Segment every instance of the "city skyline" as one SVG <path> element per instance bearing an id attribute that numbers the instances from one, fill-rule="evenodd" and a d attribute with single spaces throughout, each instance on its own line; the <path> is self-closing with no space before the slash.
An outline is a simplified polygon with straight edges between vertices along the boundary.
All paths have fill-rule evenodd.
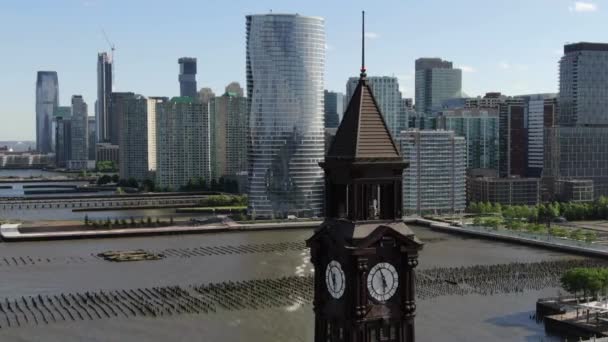
<path id="1" fill-rule="evenodd" d="M 4 46 L 12 55 L 4 54 L 10 63 L 3 63 L 0 70 L 4 76 L 0 91 L 13 101 L 0 105 L 0 119 L 14 118 L 12 126 L 0 127 L 0 138 L 7 140 L 33 140 L 35 136 L 35 103 L 33 87 L 37 70 L 57 70 L 60 87 L 60 105 L 67 105 L 72 94 L 82 94 L 85 101 L 93 105 L 96 99 L 96 73 L 94 59 L 97 53 L 111 50 L 101 31 L 105 30 L 111 42 L 116 45 L 116 91 L 131 91 L 148 96 L 175 96 L 179 94 L 176 59 L 182 56 L 195 56 L 199 62 L 198 85 L 219 91 L 232 80 L 245 84 L 245 15 L 272 11 L 324 17 L 327 25 L 326 89 L 344 92 L 344 82 L 355 74 L 358 62 L 349 57 L 358 51 L 358 32 L 347 27 L 355 27 L 358 10 L 366 7 L 364 2 L 356 2 L 347 8 L 313 1 L 305 4 L 285 4 L 274 1 L 203 5 L 189 1 L 181 1 L 178 5 L 191 8 L 176 21 L 159 20 L 165 16 L 165 6 L 154 6 L 149 2 L 132 1 L 126 4 L 111 0 L 95 0 L 79 1 L 65 0 L 33 6 L 11 1 L 0 5 L 0 25 L 7 33 L 19 27 L 20 35 L 5 39 Z M 397 76 L 405 97 L 414 97 L 414 60 L 421 57 L 438 57 L 452 61 L 455 67 L 463 69 L 463 92 L 471 96 L 483 95 L 486 91 L 499 91 L 508 95 L 531 93 L 554 92 L 558 90 L 556 68 L 565 42 L 588 41 L 602 41 L 601 29 L 607 15 L 601 4 L 596 2 L 538 0 L 533 2 L 516 1 L 498 4 L 473 1 L 463 3 L 406 3 L 390 2 L 382 8 L 374 8 L 370 13 L 374 19 L 368 23 L 368 64 L 373 67 L 370 76 Z M 204 9 L 206 20 L 196 20 L 201 12 L 196 8 Z M 569 22 L 569 30 L 556 30 L 564 22 Z M 423 25 L 431 19 L 440 25 Z M 133 17 L 129 13 L 135 10 L 141 15 Z M 500 16 L 479 14 L 501 12 Z M 396 21 L 402 29 L 394 30 Z M 516 18 L 518 25 L 509 25 Z M 476 20 L 467 20 L 473 14 Z M 67 21 L 57 20 L 69 16 Z"/>

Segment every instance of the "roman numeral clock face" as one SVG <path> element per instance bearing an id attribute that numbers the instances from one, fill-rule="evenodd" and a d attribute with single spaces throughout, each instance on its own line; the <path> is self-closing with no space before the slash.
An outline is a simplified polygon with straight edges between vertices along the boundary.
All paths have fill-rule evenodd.
<path id="1" fill-rule="evenodd" d="M 328 263 L 325 274 L 326 280 L 326 284 L 328 291 L 333 298 L 337 299 L 341 298 L 344 293 L 345 289 L 345 275 L 340 263 L 334 260 Z"/>
<path id="2" fill-rule="evenodd" d="M 395 294 L 399 284 L 398 279 L 398 274 L 394 266 L 389 263 L 381 262 L 372 267 L 367 278 L 367 286 L 370 296 L 379 302 L 384 302 L 391 298 Z"/>

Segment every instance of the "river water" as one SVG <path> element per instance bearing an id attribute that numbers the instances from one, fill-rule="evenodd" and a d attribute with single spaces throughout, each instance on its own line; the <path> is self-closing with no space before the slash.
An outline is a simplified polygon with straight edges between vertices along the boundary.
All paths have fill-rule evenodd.
<path id="1" fill-rule="evenodd" d="M 308 252 L 302 243 L 313 233 L 309 230 L 249 232 L 212 234 L 44 242 L 0 243 L 0 299 L 90 291 L 143 288 L 276 278 L 288 276 L 311 276 L 313 272 Z M 0 340 L 44 341 L 128 341 L 262 341 L 267 342 L 312 341 L 314 324 L 312 306 L 305 304 L 256 310 L 245 309 L 204 314 L 189 314 L 160 318 L 116 318 L 76 321 L 6 328 L 1 321 Z M 557 341 L 545 335 L 543 326 L 530 319 L 537 297 L 557 295 L 557 288 L 547 288 L 542 290 L 490 296 L 474 295 L 457 296 L 451 295 L 417 301 L 416 333 L 418 341 Z M 411 227 L 426 244 L 420 255 L 420 271 L 434 267 L 454 267 L 577 258 L 556 252 L 456 236 L 435 232 L 422 227 Z M 124 263 L 110 263 L 93 256 L 101 251 L 133 249 L 138 248 L 169 254 L 164 260 Z M 229 247 L 235 250 L 267 244 L 277 245 L 298 243 L 297 247 L 263 252 L 233 253 L 213 252 L 203 256 L 186 253 L 197 248 Z"/>

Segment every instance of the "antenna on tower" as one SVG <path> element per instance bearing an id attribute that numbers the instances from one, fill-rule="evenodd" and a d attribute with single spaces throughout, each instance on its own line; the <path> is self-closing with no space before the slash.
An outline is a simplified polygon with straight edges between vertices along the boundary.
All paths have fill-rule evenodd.
<path id="1" fill-rule="evenodd" d="M 361 35 L 362 43 L 362 52 L 361 50 L 362 55 L 361 68 L 361 72 L 360 76 L 361 78 L 365 78 L 366 77 L 365 58 L 365 11 L 362 11 L 362 37 Z"/>

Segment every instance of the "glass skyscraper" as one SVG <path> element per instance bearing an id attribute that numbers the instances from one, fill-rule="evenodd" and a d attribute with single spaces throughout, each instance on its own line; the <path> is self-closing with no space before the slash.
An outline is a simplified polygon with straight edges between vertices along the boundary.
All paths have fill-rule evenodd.
<path id="1" fill-rule="evenodd" d="M 36 90 L 36 142 L 37 150 L 42 153 L 48 153 L 53 151 L 53 130 L 52 125 L 53 115 L 58 105 L 59 99 L 58 79 L 56 71 L 40 71 L 37 73 Z"/>
<path id="2" fill-rule="evenodd" d="M 581 42 L 564 46 L 564 54 L 560 61 L 560 92 L 558 98 L 558 118 L 556 127 L 546 128 L 545 141 L 545 169 L 542 176 L 550 181 L 557 181 L 553 187 L 554 191 L 548 191 L 552 195 L 564 197 L 559 185 L 564 181 L 581 180 L 592 181 L 595 198 L 608 195 L 608 44 Z"/>
<path id="3" fill-rule="evenodd" d="M 486 109 L 472 108 L 470 109 L 464 109 L 444 110 L 438 120 L 438 127 L 442 129 L 454 131 L 456 135 L 465 137 L 465 141 L 467 150 L 467 168 L 475 168 L 498 169 L 499 151 L 499 127 L 498 110 L 490 108 Z"/>
<path id="4" fill-rule="evenodd" d="M 564 46 L 564 54 L 560 61 L 560 77 L 559 110 L 558 125 L 563 126 L 589 126 L 608 125 L 608 44 L 582 42 L 582 43 L 569 44 Z"/>
<path id="5" fill-rule="evenodd" d="M 461 97 L 462 79 L 462 70 L 458 69 L 453 69 L 452 62 L 444 61 L 439 58 L 418 58 L 415 63 L 415 100 L 416 112 L 423 114 L 430 114 L 434 111 L 440 110 L 443 102 L 449 99 Z"/>
<path id="6" fill-rule="evenodd" d="M 250 109 L 249 126 L 250 131 L 248 151 L 249 203 L 248 211 L 252 216 L 269 217 L 294 215 L 321 215 L 323 203 L 324 179 L 323 172 L 318 163 L 324 160 L 324 77 L 325 55 L 325 28 L 324 19 L 317 17 L 308 17 L 295 14 L 264 14 L 246 16 L 246 60 L 247 94 Z"/>

